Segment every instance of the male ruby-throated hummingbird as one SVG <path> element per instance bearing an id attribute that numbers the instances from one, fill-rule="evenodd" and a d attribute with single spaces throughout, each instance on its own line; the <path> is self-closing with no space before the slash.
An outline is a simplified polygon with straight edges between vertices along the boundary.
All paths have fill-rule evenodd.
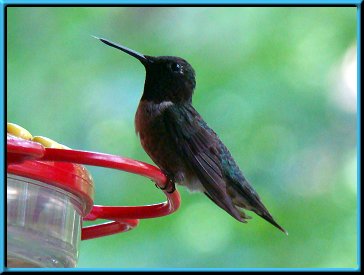
<path id="1" fill-rule="evenodd" d="M 201 191 L 216 204 L 240 222 L 246 223 L 251 217 L 245 214 L 244 209 L 254 212 L 285 233 L 287 233 L 273 218 L 262 202 L 258 194 L 248 182 L 233 159 L 229 151 L 216 134 L 206 123 L 192 105 L 192 96 L 196 85 L 194 69 L 187 61 L 181 58 L 172 56 L 161 56 L 155 57 L 141 54 L 135 51 L 102 38 L 95 37 L 104 43 L 120 50 L 138 59 L 144 66 L 146 70 L 146 76 L 144 90 L 135 117 L 135 127 L 143 148 L 151 158 L 166 175 L 171 180 L 167 187 L 169 192 L 174 192 L 175 183 L 185 186 L 192 191 Z"/>

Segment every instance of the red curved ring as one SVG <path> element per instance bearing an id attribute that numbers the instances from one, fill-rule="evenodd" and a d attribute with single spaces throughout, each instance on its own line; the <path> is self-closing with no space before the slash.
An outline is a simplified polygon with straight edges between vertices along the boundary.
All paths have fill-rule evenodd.
<path id="1" fill-rule="evenodd" d="M 158 186 L 163 188 L 167 182 L 166 176 L 156 167 L 149 164 L 130 159 L 112 155 L 85 151 L 62 149 L 46 148 L 44 156 L 38 160 L 47 161 L 61 161 L 111 168 L 121 170 L 132 173 L 141 175 L 149 178 L 156 182 Z M 83 219 L 86 220 L 107 219 L 116 221 L 120 223 L 125 223 L 125 219 L 135 219 L 154 218 L 168 215 L 176 211 L 180 205 L 180 197 L 177 189 L 174 193 L 170 193 L 163 191 L 167 197 L 167 201 L 162 203 L 142 206 L 104 206 L 94 205 L 90 213 Z M 110 227 L 115 228 L 115 223 L 106 223 L 84 228 L 82 229 L 82 240 L 112 234 L 118 232 L 112 232 L 106 234 L 98 229 Z M 133 221 L 125 230 L 129 230 L 137 225 L 137 221 Z M 97 229 L 100 234 L 95 234 Z"/>
<path id="2" fill-rule="evenodd" d="M 123 219 L 125 220 L 107 222 L 102 224 L 95 225 L 82 228 L 82 232 L 81 237 L 82 240 L 86 240 L 105 236 L 128 231 L 134 228 L 138 225 L 139 221 L 138 219 Z"/>

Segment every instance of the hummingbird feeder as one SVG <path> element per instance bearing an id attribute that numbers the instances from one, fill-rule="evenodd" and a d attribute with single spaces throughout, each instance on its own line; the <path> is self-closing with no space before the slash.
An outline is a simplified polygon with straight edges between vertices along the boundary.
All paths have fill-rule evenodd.
<path id="1" fill-rule="evenodd" d="M 28 131 L 17 125 L 8 123 L 7 140 L 7 267 L 75 267 L 78 259 L 80 241 L 101 237 L 128 231 L 136 227 L 141 219 L 161 217 L 175 212 L 180 207 L 180 196 L 177 190 L 172 193 L 163 191 L 167 198 L 165 202 L 151 205 L 137 206 L 103 206 L 94 204 L 94 182 L 91 175 L 83 165 L 89 165 L 115 169 L 140 175 L 151 179 L 162 189 L 166 186 L 168 179 L 157 167 L 138 161 L 114 155 L 76 150 L 67 147 L 44 137 L 32 137 Z M 105 219 L 110 221 L 103 223 L 86 227 L 82 226 L 83 221 L 94 221 L 99 219 Z"/>

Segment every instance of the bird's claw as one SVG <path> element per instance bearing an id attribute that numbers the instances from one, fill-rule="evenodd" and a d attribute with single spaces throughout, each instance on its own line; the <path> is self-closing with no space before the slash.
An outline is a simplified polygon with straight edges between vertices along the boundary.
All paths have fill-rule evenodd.
<path id="1" fill-rule="evenodd" d="M 170 194 L 174 192 L 176 190 L 174 181 L 170 179 L 168 179 L 168 180 L 164 187 L 162 187 L 157 184 L 155 184 L 155 186 L 163 191 L 165 191 Z"/>

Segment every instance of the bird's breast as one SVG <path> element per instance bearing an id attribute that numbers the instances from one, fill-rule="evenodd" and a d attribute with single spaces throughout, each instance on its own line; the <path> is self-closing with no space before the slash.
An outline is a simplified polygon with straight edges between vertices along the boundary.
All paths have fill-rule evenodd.
<path id="1" fill-rule="evenodd" d="M 179 155 L 175 143 L 170 139 L 170 135 L 167 131 L 163 117 L 163 112 L 173 104 L 172 102 L 168 101 L 157 104 L 147 101 L 140 101 L 135 118 L 135 129 L 140 138 L 141 144 L 143 148 L 146 152 L 157 165 L 175 179 L 177 183 L 184 185 L 191 191 L 199 191 L 204 190 L 203 186 L 199 182 L 194 174 L 187 167 L 183 160 Z"/>
<path id="2" fill-rule="evenodd" d="M 165 162 L 169 161 L 175 151 L 173 146 L 170 144 L 163 119 L 163 111 L 174 103 L 168 101 L 157 104 L 152 102 L 146 101 L 141 101 L 138 107 L 135 118 L 135 125 L 136 133 L 139 135 L 142 146 L 147 153 L 157 165 L 163 168 L 166 166 Z"/>
<path id="3" fill-rule="evenodd" d="M 152 128 L 156 126 L 163 126 L 161 125 L 157 125 L 160 124 L 162 119 L 161 116 L 163 111 L 167 108 L 173 105 L 173 103 L 169 101 L 167 101 L 159 103 L 154 103 L 150 101 L 146 101 L 142 100 L 144 101 L 140 101 L 135 117 L 135 129 L 137 134 L 142 135 L 146 132 Z"/>

